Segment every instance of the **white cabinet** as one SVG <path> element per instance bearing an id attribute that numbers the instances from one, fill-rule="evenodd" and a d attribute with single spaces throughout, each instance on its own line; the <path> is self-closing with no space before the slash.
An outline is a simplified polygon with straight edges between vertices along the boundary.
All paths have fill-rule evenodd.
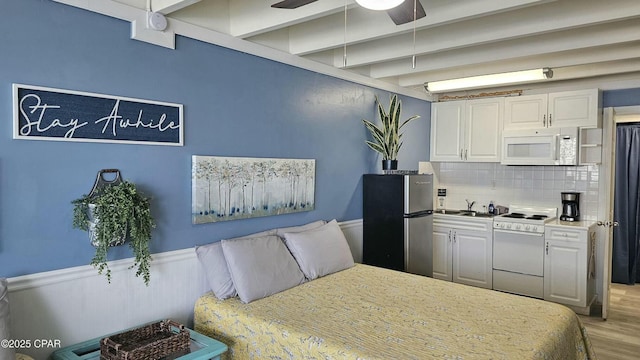
<path id="1" fill-rule="evenodd" d="M 463 217 L 455 215 L 440 215 L 434 214 L 433 254 L 433 277 L 439 279 L 480 287 L 492 289 L 492 219 Z"/>
<path id="2" fill-rule="evenodd" d="M 500 162 L 502 123 L 504 98 L 489 98 L 482 99 L 436 103 L 432 104 L 431 125 L 431 138 L 430 161 L 477 162 Z"/>
<path id="3" fill-rule="evenodd" d="M 601 92 L 597 89 L 586 89 L 588 90 L 569 91 L 535 95 L 530 95 L 515 97 L 506 97 L 505 102 L 504 129 L 529 129 L 574 127 L 601 128 Z"/>
<path id="4" fill-rule="evenodd" d="M 595 299 L 594 275 L 595 269 L 595 229 L 593 225 L 587 228 L 575 225 L 568 226 L 558 225 L 545 225 L 544 292 L 544 299 L 574 307 L 574 310 L 588 313 L 588 308 Z"/>
<path id="5" fill-rule="evenodd" d="M 529 95 L 514 97 L 509 97 L 505 99 L 504 112 L 504 129 L 536 129 L 546 127 L 547 101 L 547 94 Z"/>
<path id="6" fill-rule="evenodd" d="M 452 261 L 452 228 L 448 226 L 438 226 L 434 217 L 433 238 L 433 277 L 441 280 L 452 281 L 453 278 L 452 273 L 453 268 Z"/>
<path id="7" fill-rule="evenodd" d="M 580 146 L 579 151 L 579 165 L 600 164 L 602 160 L 602 129 L 594 128 L 590 128 L 588 129 L 580 129 L 580 138 L 579 142 Z"/>
<path id="8" fill-rule="evenodd" d="M 465 101 L 453 101 L 451 102 L 433 103 L 431 114 L 431 128 L 430 161 L 463 161 L 463 147 L 465 120 Z"/>

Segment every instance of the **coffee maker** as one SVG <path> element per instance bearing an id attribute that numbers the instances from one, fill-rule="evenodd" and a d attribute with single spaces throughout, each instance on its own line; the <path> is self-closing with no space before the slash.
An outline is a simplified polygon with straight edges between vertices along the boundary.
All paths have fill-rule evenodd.
<path id="1" fill-rule="evenodd" d="M 580 193 L 576 192 L 561 192 L 562 208 L 562 214 L 559 219 L 562 221 L 579 221 L 580 216 L 579 209 L 579 201 Z"/>

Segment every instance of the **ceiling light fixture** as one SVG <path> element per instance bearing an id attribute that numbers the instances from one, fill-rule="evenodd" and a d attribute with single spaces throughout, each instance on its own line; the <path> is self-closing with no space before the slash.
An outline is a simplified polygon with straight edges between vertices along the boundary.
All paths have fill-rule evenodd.
<path id="1" fill-rule="evenodd" d="M 539 81 L 549 79 L 553 77 L 553 71 L 549 68 L 536 69 L 503 73 L 477 76 L 440 81 L 436 81 L 425 83 L 425 89 L 429 92 L 433 93 L 457 90 L 463 90 L 480 88 L 500 85 L 515 84 Z"/>
<path id="2" fill-rule="evenodd" d="M 406 0 L 355 0 L 359 5 L 365 8 L 373 10 L 388 10 L 393 8 L 399 5 Z"/>

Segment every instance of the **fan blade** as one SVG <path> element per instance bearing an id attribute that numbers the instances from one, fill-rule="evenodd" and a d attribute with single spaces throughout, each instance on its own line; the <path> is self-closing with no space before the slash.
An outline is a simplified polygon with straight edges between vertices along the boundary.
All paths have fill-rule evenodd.
<path id="1" fill-rule="evenodd" d="M 279 2 L 272 5 L 270 6 L 273 8 L 290 9 L 294 9 L 314 2 L 318 0 L 285 0 Z"/>
<path id="2" fill-rule="evenodd" d="M 400 25 L 414 21 L 414 0 L 406 0 L 398 6 L 386 11 L 396 25 Z M 425 17 L 426 13 L 420 1 L 417 1 L 416 6 L 416 20 Z"/>

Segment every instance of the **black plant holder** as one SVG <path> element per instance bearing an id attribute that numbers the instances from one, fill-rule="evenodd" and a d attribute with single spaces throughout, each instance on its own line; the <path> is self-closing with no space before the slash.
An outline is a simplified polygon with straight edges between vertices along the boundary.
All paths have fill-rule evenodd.
<path id="1" fill-rule="evenodd" d="M 122 179 L 120 171 L 117 169 L 103 169 L 98 172 L 97 177 L 91 190 L 88 196 L 92 198 L 93 197 L 97 196 L 102 193 L 103 189 L 109 186 L 113 186 L 122 183 Z M 112 180 L 108 180 L 104 178 L 104 174 L 108 173 L 114 173 L 116 177 Z"/>

